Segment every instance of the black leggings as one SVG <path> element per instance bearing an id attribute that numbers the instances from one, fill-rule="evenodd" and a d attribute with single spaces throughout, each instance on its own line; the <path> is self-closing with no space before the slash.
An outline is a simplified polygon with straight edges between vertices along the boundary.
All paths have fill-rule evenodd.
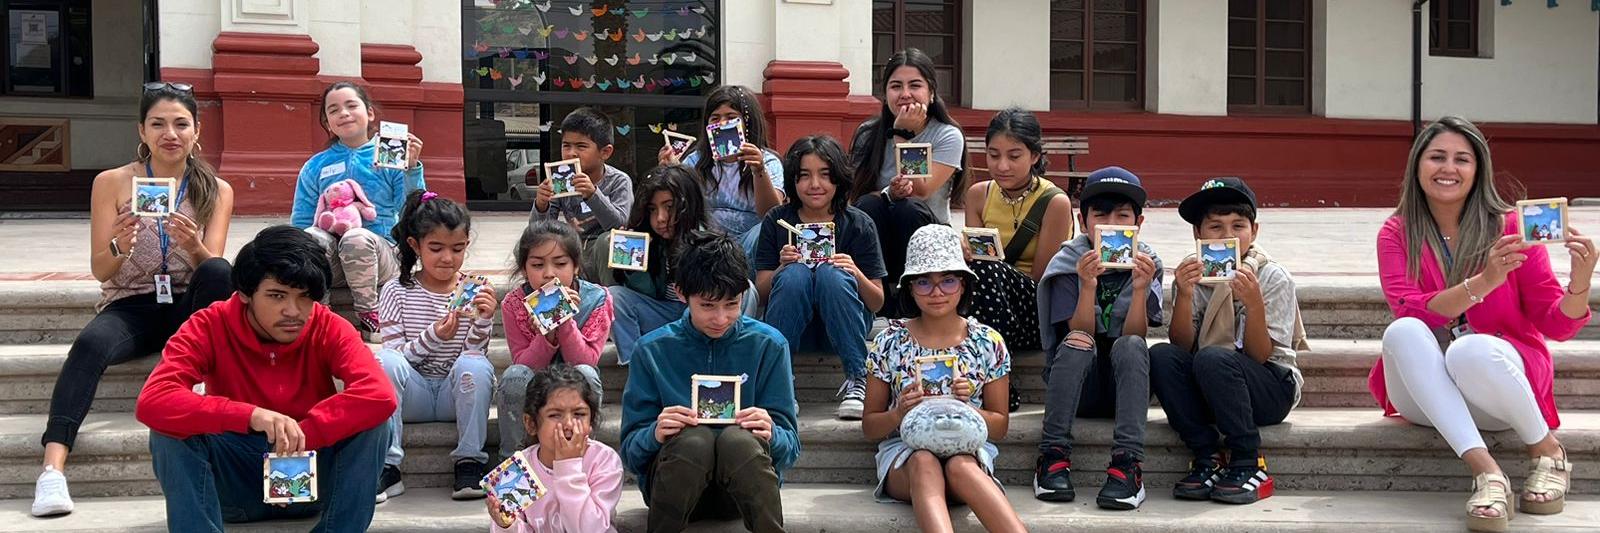
<path id="1" fill-rule="evenodd" d="M 877 230 L 883 259 L 888 275 L 884 281 L 885 303 L 877 315 L 889 318 L 901 318 L 905 316 L 898 304 L 897 290 L 900 277 L 904 271 L 909 240 L 916 230 L 926 225 L 939 223 L 932 211 L 921 199 L 907 198 L 892 201 L 879 192 L 859 197 L 854 206 L 863 211 L 872 219 Z"/>
<path id="2" fill-rule="evenodd" d="M 109 366 L 126 362 L 162 349 L 181 324 L 193 313 L 231 295 L 231 267 L 225 258 L 212 258 L 203 262 L 195 269 L 186 291 L 174 295 L 174 304 L 157 304 L 153 293 L 126 297 L 113 301 L 82 329 L 72 344 L 53 390 L 48 421 L 40 443 L 62 443 L 70 450 L 73 446 L 81 423 L 89 411 L 105 369 Z"/>

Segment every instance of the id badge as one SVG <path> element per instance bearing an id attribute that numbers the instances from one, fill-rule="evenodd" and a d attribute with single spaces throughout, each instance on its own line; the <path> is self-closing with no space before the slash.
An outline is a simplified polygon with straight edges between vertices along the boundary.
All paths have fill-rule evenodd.
<path id="1" fill-rule="evenodd" d="M 174 302 L 170 275 L 159 274 L 154 276 L 156 300 L 157 303 L 164 304 L 170 304 Z"/>
<path id="2" fill-rule="evenodd" d="M 1450 329 L 1453 339 L 1459 339 L 1463 337 L 1474 333 L 1468 324 L 1463 323 Z"/>

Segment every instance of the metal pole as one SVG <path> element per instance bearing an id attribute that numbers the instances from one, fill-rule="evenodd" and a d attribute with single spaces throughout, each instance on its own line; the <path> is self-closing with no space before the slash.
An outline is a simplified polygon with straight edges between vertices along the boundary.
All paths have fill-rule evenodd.
<path id="1" fill-rule="evenodd" d="M 1411 99 L 1411 115 L 1413 130 L 1413 139 L 1420 132 L 1421 126 L 1422 55 L 1422 6 L 1429 0 L 1415 0 L 1412 9 L 1412 76 Z"/>

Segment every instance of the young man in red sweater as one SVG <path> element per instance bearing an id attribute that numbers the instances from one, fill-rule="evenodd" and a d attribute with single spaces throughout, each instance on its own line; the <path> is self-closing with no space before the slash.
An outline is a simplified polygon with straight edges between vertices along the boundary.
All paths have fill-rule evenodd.
<path id="1" fill-rule="evenodd" d="M 195 313 L 170 340 L 137 401 L 136 418 L 152 429 L 150 443 L 155 472 L 165 495 L 169 531 L 222 531 L 225 523 L 323 515 L 314 532 L 366 531 L 373 515 L 374 492 L 389 438 L 386 421 L 398 406 L 392 385 L 354 327 L 319 302 L 331 283 L 331 270 L 324 252 L 308 234 L 286 225 L 264 229 L 239 252 L 233 272 L 234 297 Z M 318 500 L 309 504 L 270 505 L 263 503 L 263 453 L 317 451 Z M 193 385 L 205 382 L 206 394 L 194 393 Z M 345 384 L 342 392 L 335 387 L 335 378 Z"/>

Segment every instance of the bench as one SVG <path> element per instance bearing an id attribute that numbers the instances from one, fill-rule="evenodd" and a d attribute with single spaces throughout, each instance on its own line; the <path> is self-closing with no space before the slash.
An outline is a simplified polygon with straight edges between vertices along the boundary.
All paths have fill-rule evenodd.
<path id="1" fill-rule="evenodd" d="M 1089 142 L 1087 136 L 1046 136 L 1041 138 L 1043 151 L 1046 156 L 1066 156 L 1067 166 L 1066 170 L 1046 170 L 1044 177 L 1062 188 L 1075 203 L 1084 185 L 1088 172 L 1076 171 L 1075 157 L 1089 154 Z M 986 160 L 986 141 L 983 135 L 966 136 L 966 147 L 968 154 L 968 183 L 974 183 L 989 179 L 988 169 L 973 162 Z"/>

